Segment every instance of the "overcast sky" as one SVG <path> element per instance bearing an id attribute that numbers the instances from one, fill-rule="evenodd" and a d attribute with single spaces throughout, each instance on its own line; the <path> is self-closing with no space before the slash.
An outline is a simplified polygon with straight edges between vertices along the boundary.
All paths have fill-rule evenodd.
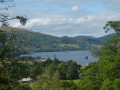
<path id="1" fill-rule="evenodd" d="M 100 37 L 105 35 L 105 33 L 103 29 L 104 26 L 107 21 L 116 20 L 120 20 L 120 0 L 15 0 L 16 6 L 13 8 L 11 8 L 15 10 L 11 12 L 13 12 L 20 15 L 26 15 L 28 19 L 27 25 L 21 28 L 28 28 L 28 29 L 42 33 L 48 34 L 56 36 L 72 36 L 70 37 L 81 35 L 92 36 L 96 37 Z M 19 23 L 15 21 L 11 23 L 12 26 L 17 27 L 21 27 Z"/>

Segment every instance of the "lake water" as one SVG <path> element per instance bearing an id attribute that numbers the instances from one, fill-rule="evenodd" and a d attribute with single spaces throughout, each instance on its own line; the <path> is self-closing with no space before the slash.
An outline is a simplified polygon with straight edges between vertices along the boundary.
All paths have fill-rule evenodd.
<path id="1" fill-rule="evenodd" d="M 86 65 L 90 62 L 94 62 L 98 61 L 99 58 L 93 57 L 90 51 L 70 51 L 64 52 L 66 51 L 62 51 L 60 52 L 39 52 L 31 53 L 31 55 L 32 56 L 35 57 L 40 56 L 42 58 L 47 58 L 48 57 L 52 59 L 55 57 L 59 59 L 60 60 L 65 61 L 63 62 L 70 60 L 76 61 L 78 65 L 79 64 L 82 65 Z M 27 54 L 25 54 L 23 55 L 20 56 L 30 56 L 30 55 Z M 88 59 L 84 58 L 87 56 L 88 56 Z"/>

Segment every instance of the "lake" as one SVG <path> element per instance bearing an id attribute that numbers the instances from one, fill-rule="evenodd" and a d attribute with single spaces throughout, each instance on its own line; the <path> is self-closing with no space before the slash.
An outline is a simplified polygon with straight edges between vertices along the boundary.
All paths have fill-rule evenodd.
<path id="1" fill-rule="evenodd" d="M 36 52 L 29 54 L 24 54 L 20 56 L 30 56 L 31 55 L 33 57 L 41 56 L 39 57 L 43 58 L 47 58 L 48 57 L 52 59 L 55 57 L 59 59 L 60 60 L 65 61 L 63 62 L 70 60 L 76 61 L 78 63 L 76 64 L 84 65 L 88 65 L 89 62 L 94 62 L 98 61 L 99 58 L 93 57 L 90 51 L 65 51 L 67 52 L 63 51 L 59 51 L 61 52 Z M 85 58 L 87 55 L 88 59 Z"/>

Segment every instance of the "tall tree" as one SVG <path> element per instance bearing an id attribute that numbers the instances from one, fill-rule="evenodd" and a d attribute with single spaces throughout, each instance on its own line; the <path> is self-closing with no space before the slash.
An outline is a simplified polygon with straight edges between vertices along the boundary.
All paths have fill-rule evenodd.
<path id="1" fill-rule="evenodd" d="M 103 46 L 102 51 L 101 49 L 98 53 L 100 54 L 100 60 L 99 58 L 98 62 L 92 64 L 92 66 L 88 68 L 88 69 L 84 72 L 88 75 L 84 77 L 80 80 L 79 85 L 79 89 L 82 90 L 119 90 L 120 80 L 120 65 L 119 67 L 120 61 L 120 50 L 119 46 L 120 47 L 119 43 L 120 39 L 119 40 L 120 30 L 120 21 L 111 21 L 107 22 L 104 28 L 107 33 L 110 30 L 114 30 L 114 32 L 118 34 L 118 35 L 107 41 L 105 45 Z"/>
<path id="2" fill-rule="evenodd" d="M 14 46 L 15 41 L 16 43 L 15 39 L 17 37 L 12 34 L 7 34 L 5 30 L 6 29 L 8 28 L 5 28 L 9 26 L 9 21 L 11 20 L 18 19 L 22 25 L 26 25 L 25 24 L 27 20 L 25 17 L 21 16 L 15 16 L 8 13 L 6 12 L 9 12 L 9 8 L 14 6 L 14 2 L 13 1 L 15 0 L 0 0 L 0 26 L 1 24 L 0 33 L 0 63 L 1 61 L 0 68 L 0 90 L 13 90 L 18 87 L 19 87 L 19 85 L 17 81 L 14 81 L 14 79 L 11 79 L 9 73 L 10 64 L 5 61 L 5 59 L 9 53 L 13 52 L 15 44 Z"/>

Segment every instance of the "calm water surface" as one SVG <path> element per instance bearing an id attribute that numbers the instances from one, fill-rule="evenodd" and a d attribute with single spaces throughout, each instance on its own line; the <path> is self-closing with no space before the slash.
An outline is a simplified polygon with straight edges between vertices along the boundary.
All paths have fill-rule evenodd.
<path id="1" fill-rule="evenodd" d="M 66 51 L 62 51 L 60 52 L 39 52 L 31 53 L 31 56 L 35 57 L 40 56 L 41 58 L 45 58 L 50 57 L 52 60 L 55 56 L 56 57 L 60 60 L 65 61 L 63 62 L 70 60 L 76 61 L 78 64 L 82 65 L 86 65 L 90 62 L 94 62 L 98 61 L 99 58 L 93 57 L 90 51 L 70 51 L 64 52 Z M 25 55 L 20 55 L 23 56 L 28 56 L 28 54 L 23 54 Z M 88 59 L 85 59 L 86 56 L 88 56 Z"/>

